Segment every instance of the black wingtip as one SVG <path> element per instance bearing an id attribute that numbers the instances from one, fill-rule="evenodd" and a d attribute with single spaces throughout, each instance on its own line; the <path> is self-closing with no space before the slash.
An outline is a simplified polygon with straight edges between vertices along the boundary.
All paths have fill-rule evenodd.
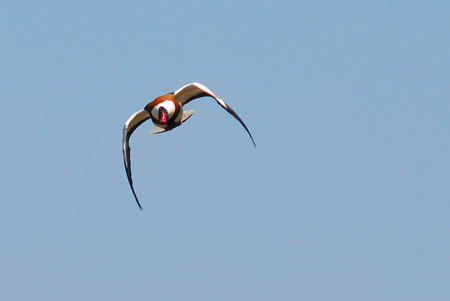
<path id="1" fill-rule="evenodd" d="M 240 118 L 237 118 L 242 125 L 244 127 L 252 141 L 253 144 L 255 148 L 257 147 L 255 142 L 250 132 L 247 127 L 244 123 Z"/>
<path id="2" fill-rule="evenodd" d="M 136 202 L 142 212 L 142 207 L 139 201 L 135 191 L 134 188 L 132 179 L 131 174 L 131 168 L 127 168 L 127 166 L 125 163 L 125 168 L 126 170 L 129 183 L 130 187 L 135 198 Z"/>
<path id="3" fill-rule="evenodd" d="M 251 134 L 245 125 L 243 123 L 244 127 L 249 135 L 255 148 L 257 148 L 256 144 Z"/>
<path id="4" fill-rule="evenodd" d="M 132 184 L 130 182 L 130 186 L 136 201 L 137 205 L 138 205 L 140 210 L 142 211 L 143 210 L 141 205 L 134 190 L 134 188 Z"/>
<path id="5" fill-rule="evenodd" d="M 223 106 L 218 100 L 219 105 L 220 105 L 234 117 L 237 119 L 244 128 L 248 134 L 251 139 L 254 146 L 256 149 L 256 144 L 249 130 L 243 121 L 232 108 L 225 103 L 225 106 Z M 216 100 L 217 102 L 217 99 Z M 222 101 L 223 103 L 223 100 Z"/>
<path id="6" fill-rule="evenodd" d="M 141 205 L 138 199 L 137 198 L 136 193 L 135 195 L 134 190 L 133 188 L 133 193 L 135 197 L 137 204 L 138 205 L 140 210 L 142 211 L 143 210 Z"/>

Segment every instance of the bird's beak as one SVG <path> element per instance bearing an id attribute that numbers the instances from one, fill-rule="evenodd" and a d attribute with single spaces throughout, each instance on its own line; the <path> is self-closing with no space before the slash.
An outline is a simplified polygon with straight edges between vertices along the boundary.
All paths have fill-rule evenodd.
<path id="1" fill-rule="evenodd" d="M 167 123 L 167 117 L 165 113 L 166 112 L 162 112 L 161 114 L 160 123 Z"/>
<path id="2" fill-rule="evenodd" d="M 166 124 L 167 122 L 167 112 L 164 108 L 160 108 L 159 112 L 160 116 L 159 121 L 161 124 Z"/>

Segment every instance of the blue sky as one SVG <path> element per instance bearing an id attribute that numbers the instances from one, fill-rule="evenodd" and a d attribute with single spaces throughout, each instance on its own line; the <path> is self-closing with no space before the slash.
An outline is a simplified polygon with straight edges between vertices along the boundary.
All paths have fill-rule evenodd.
<path id="1" fill-rule="evenodd" d="M 0 3 L 0 117 L 3 123 L 3 145 L 0 160 L 0 300 L 446 300 L 450 294 L 450 184 L 449 126 L 450 100 L 450 4 L 444 1 L 245 1 L 208 2 L 204 1 L 94 1 L 4 1 Z M 209 98 L 198 99 L 185 107 L 197 111 L 184 125 L 169 133 L 150 136 L 151 122 L 144 123 L 133 135 L 130 142 L 135 187 L 144 210 L 139 210 L 128 185 L 122 159 L 122 126 L 129 117 L 156 97 L 194 81 L 203 83 L 233 107 L 250 129 L 258 146 L 256 150 L 240 124 Z"/>

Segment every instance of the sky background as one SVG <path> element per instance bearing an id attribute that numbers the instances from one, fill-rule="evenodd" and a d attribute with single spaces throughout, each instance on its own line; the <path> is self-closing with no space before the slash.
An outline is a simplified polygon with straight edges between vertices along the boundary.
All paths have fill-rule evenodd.
<path id="1" fill-rule="evenodd" d="M 446 1 L 46 1 L 17 1 L 0 1 L 0 119 L 3 125 L 0 164 L 0 300 L 448 300 L 450 293 L 450 3 Z M 196 111 L 191 119 L 170 133 L 149 136 L 153 123 L 144 123 L 130 138 L 134 183 L 144 211 L 137 207 L 127 181 L 122 158 L 122 127 L 127 119 L 153 99 L 191 82 L 200 82 L 222 97 L 242 118 L 255 138 L 256 149 L 240 124 L 210 98 L 201 98 L 185 106 Z"/>

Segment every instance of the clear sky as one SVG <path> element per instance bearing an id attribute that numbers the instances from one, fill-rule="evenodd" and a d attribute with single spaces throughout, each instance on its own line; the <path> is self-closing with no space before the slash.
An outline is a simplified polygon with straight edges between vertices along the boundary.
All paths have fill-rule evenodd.
<path id="1" fill-rule="evenodd" d="M 450 1 L 23 1 L 0 1 L 0 119 L 3 125 L 0 165 L 0 300 L 448 300 L 450 293 Z M 144 211 L 139 211 L 128 184 L 122 160 L 122 128 L 127 118 L 158 96 L 173 91 L 190 82 L 201 82 L 221 97 L 243 118 L 257 143 L 256 149 L 240 124 L 210 98 L 198 99 L 185 107 L 196 111 L 191 119 L 174 131 L 159 135 L 148 135 L 154 124 L 146 122 L 133 134 L 130 143 L 135 187 Z"/>

